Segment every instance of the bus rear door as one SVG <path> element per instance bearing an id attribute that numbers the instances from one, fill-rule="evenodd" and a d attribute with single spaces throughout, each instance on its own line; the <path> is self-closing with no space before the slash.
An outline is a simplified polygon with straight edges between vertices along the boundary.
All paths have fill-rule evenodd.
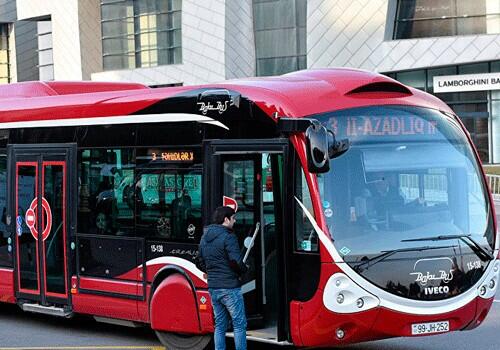
<path id="1" fill-rule="evenodd" d="M 9 179 L 8 196 L 10 204 L 7 222 L 13 235 L 15 257 L 14 268 L 16 297 L 24 310 L 64 316 L 69 314 L 70 285 L 69 274 L 73 246 L 69 241 L 70 233 L 74 231 L 76 212 L 75 194 L 69 189 L 75 189 L 76 151 L 76 144 L 66 144 L 62 145 L 8 145 L 9 163 L 8 173 Z"/>
<path id="2" fill-rule="evenodd" d="M 284 226 L 287 220 L 284 216 L 283 203 L 286 179 L 283 175 L 289 147 L 287 139 L 265 139 L 261 140 L 214 140 L 204 142 L 204 216 L 204 225 L 210 224 L 211 215 L 216 207 L 236 201 L 237 205 L 236 223 L 234 229 L 238 237 L 243 255 L 246 250 L 243 246 L 245 238 L 251 236 L 256 228 L 256 224 L 260 223 L 260 230 L 247 262 L 250 266 L 249 270 L 242 278 L 242 288 L 248 321 L 248 336 L 272 341 L 279 342 L 287 337 L 287 300 L 284 277 L 286 275 L 284 259 Z"/>

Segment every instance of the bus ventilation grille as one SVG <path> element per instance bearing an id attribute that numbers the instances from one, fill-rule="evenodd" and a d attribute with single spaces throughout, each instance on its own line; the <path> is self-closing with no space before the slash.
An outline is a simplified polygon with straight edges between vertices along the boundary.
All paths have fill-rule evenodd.
<path id="1" fill-rule="evenodd" d="M 382 92 L 383 93 L 394 93 L 408 95 L 412 95 L 411 91 L 403 85 L 391 82 L 376 82 L 374 83 L 370 83 L 356 88 L 345 94 L 350 95 L 367 93 L 371 93 L 373 92 L 378 93 Z"/>

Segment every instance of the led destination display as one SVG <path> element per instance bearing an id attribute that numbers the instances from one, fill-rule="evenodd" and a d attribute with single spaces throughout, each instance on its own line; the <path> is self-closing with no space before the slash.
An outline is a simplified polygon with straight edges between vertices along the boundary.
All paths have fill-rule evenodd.
<path id="1" fill-rule="evenodd" d="M 425 120 L 421 118 L 413 116 L 349 116 L 351 117 L 341 118 L 333 117 L 329 119 L 329 126 L 336 135 L 342 135 L 350 138 L 362 136 L 386 136 L 417 135 L 435 135 L 437 122 L 430 120 Z"/>
<path id="2" fill-rule="evenodd" d="M 148 153 L 148 158 L 153 161 L 157 161 L 180 162 L 194 162 L 194 151 L 176 151 L 154 150 L 149 150 Z"/>

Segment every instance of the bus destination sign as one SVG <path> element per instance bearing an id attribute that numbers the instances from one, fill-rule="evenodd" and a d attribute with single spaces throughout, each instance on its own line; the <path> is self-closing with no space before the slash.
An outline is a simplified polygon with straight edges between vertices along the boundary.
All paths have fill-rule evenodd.
<path id="1" fill-rule="evenodd" d="M 176 162 L 194 162 L 194 151 L 183 151 L 163 150 L 159 150 L 155 149 L 153 150 L 148 150 L 148 158 L 152 161 Z"/>
<path id="2" fill-rule="evenodd" d="M 349 137 L 377 136 L 426 135 L 435 135 L 437 131 L 437 122 L 433 120 L 425 120 L 421 118 L 413 116 L 352 116 L 345 118 L 338 118 L 332 117 L 329 121 L 329 126 L 335 134 L 342 135 Z"/>

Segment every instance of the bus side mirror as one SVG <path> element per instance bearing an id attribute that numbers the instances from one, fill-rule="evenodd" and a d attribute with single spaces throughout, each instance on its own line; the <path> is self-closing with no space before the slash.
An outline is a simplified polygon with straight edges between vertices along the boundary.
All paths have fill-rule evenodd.
<path id="1" fill-rule="evenodd" d="M 343 139 L 339 141 L 337 141 L 333 132 L 329 130 L 327 130 L 328 136 L 328 150 L 329 158 L 332 159 L 336 158 L 342 155 L 343 154 L 349 149 L 350 145 L 350 141 L 347 139 Z"/>
<path id="2" fill-rule="evenodd" d="M 317 121 L 315 119 L 305 131 L 307 155 L 308 169 L 311 173 L 323 173 L 328 172 L 330 168 L 329 163 L 329 134 L 326 128 Z"/>
<path id="3" fill-rule="evenodd" d="M 308 168 L 311 173 L 324 173 L 329 171 L 330 167 L 329 160 L 338 157 L 346 152 L 349 148 L 350 144 L 348 139 L 337 141 L 333 132 L 328 130 L 317 121 L 313 120 L 310 125 L 306 130 L 305 134 L 306 138 L 306 144 Z"/>

